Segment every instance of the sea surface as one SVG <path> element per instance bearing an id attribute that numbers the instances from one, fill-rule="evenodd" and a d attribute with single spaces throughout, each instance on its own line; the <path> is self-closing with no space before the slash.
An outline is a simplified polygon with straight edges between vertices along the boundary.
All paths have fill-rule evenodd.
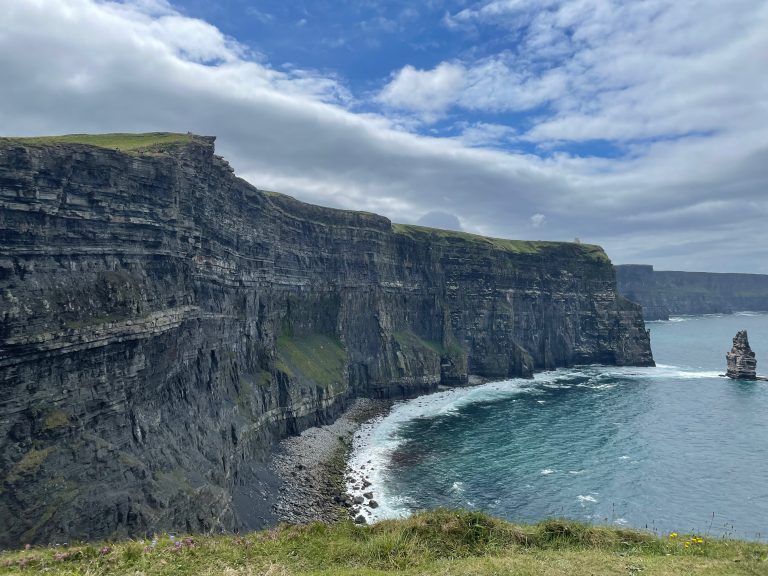
<path id="1" fill-rule="evenodd" d="M 379 507 L 367 512 L 370 521 L 405 516 L 418 510 L 442 507 L 476 509 L 514 521 L 533 522 L 554 516 L 651 530 L 661 534 L 676 531 L 768 541 L 768 382 L 733 381 L 719 376 L 725 372 L 725 356 L 737 331 L 746 328 L 758 361 L 758 373 L 768 374 L 768 315 L 759 312 L 677 318 L 648 324 L 657 368 L 581 367 L 537 374 L 533 380 L 517 379 L 440 392 L 397 404 L 389 415 L 365 425 L 356 436 L 350 466 L 356 475 L 365 475 L 373 485 L 363 490 L 347 486 L 353 494 L 372 491 Z"/>

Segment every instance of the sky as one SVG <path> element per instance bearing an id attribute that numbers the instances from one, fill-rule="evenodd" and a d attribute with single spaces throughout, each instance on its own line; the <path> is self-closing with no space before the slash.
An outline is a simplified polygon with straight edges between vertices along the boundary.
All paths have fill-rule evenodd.
<path id="1" fill-rule="evenodd" d="M 648 263 L 659 269 L 768 273 L 768 0 L 423 0 L 295 0 L 0 0 L 0 136 L 129 131 L 173 131 L 217 135 L 217 152 L 228 159 L 239 175 L 259 188 L 280 191 L 319 205 L 377 212 L 397 222 L 422 224 L 508 238 L 580 241 L 601 244 L 615 263 Z"/>

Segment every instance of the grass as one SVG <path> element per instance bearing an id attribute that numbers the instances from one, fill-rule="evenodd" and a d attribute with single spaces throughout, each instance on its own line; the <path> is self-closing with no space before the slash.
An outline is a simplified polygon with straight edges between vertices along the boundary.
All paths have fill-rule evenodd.
<path id="1" fill-rule="evenodd" d="M 468 242 L 479 246 L 517 254 L 540 254 L 546 250 L 561 248 L 567 245 L 575 248 L 584 255 L 597 261 L 611 262 L 601 247 L 596 245 L 545 241 L 534 241 L 514 240 L 488 237 L 464 232 L 431 228 L 417 225 L 391 224 L 394 232 L 416 240 L 420 239 L 439 242 L 460 241 Z"/>
<path id="2" fill-rule="evenodd" d="M 0 553 L 0 573 L 43 573 L 51 575 L 189 575 L 214 576 L 297 575 L 472 574 L 571 575 L 584 574 L 659 575 L 666 574 L 749 575 L 768 574 L 768 545 L 736 541 L 705 540 L 686 547 L 684 538 L 663 538 L 631 530 L 591 526 L 569 521 L 553 520 L 534 525 L 518 526 L 479 513 L 439 510 L 396 521 L 387 521 L 365 527 L 356 527 L 349 521 L 328 525 L 291 526 L 239 536 L 232 535 L 159 538 L 154 544 L 149 540 L 37 549 Z"/>
<path id="3" fill-rule="evenodd" d="M 423 339 L 418 336 L 410 330 L 406 331 L 400 331 L 392 333 L 394 338 L 401 348 L 408 349 L 424 349 L 428 349 L 440 356 L 444 354 L 445 352 L 442 346 L 439 342 Z"/>
<path id="4" fill-rule="evenodd" d="M 16 463 L 10 471 L 6 479 L 9 482 L 15 482 L 25 475 L 36 472 L 49 456 L 52 451 L 52 447 L 48 447 L 43 449 L 32 448 Z"/>
<path id="5" fill-rule="evenodd" d="M 0 143 L 14 143 L 37 146 L 64 144 L 82 144 L 134 153 L 149 152 L 161 152 L 169 147 L 191 143 L 195 140 L 195 136 L 190 134 L 157 132 L 136 134 L 128 133 L 94 134 L 77 134 L 56 136 L 0 138 Z"/>
<path id="6" fill-rule="evenodd" d="M 43 430 L 50 431 L 69 425 L 69 415 L 65 412 L 59 409 L 51 409 L 46 415 L 43 422 Z"/>
<path id="7" fill-rule="evenodd" d="M 339 340 L 323 334 L 314 333 L 309 335 L 299 336 L 293 336 L 283 335 L 278 338 L 277 345 L 278 360 L 277 365 L 278 369 L 292 377 L 300 375 L 324 387 L 330 387 L 343 381 L 346 358 L 346 353 Z"/>

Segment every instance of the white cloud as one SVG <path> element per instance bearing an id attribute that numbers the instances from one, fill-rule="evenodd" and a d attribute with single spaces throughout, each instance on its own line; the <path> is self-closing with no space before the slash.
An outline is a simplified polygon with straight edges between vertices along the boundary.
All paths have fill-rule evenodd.
<path id="1" fill-rule="evenodd" d="M 714 0 L 622 2 L 618 0 L 500 0 L 480 3 L 449 17 L 451 23 L 507 29 L 510 38 L 519 39 L 514 49 L 463 64 L 480 78 L 478 93 L 455 98 L 459 105 L 491 110 L 519 109 L 545 102 L 551 104 L 554 112 L 534 124 L 527 138 L 542 144 L 601 139 L 629 142 L 639 139 L 658 139 L 715 131 L 753 129 L 757 118 L 766 119 L 764 103 L 768 97 L 768 3 L 761 0 L 733 0 L 725 11 L 721 2 Z M 507 91 L 487 88 L 507 84 Z"/>
<path id="2" fill-rule="evenodd" d="M 530 221 L 533 228 L 538 228 L 544 225 L 546 221 L 546 217 L 544 214 L 538 213 L 531 216 Z"/>
<path id="3" fill-rule="evenodd" d="M 507 131 L 502 124 L 468 122 L 461 138 L 431 138 L 407 132 L 415 127 L 409 118 L 350 112 L 356 99 L 338 78 L 305 70 L 276 70 L 208 23 L 184 17 L 163 1 L 99 2 L 88 0 L 4 0 L 0 24 L 0 133 L 15 134 L 168 130 L 218 135 L 217 147 L 246 179 L 261 187 L 279 190 L 316 203 L 378 212 L 400 222 L 438 210 L 460 216 L 463 229 L 503 237 L 526 237 L 546 231 L 549 239 L 600 241 L 615 260 L 659 263 L 668 268 L 756 271 L 764 264 L 764 246 L 768 244 L 765 192 L 768 186 L 767 34 L 765 3 L 740 0 L 726 12 L 720 4 L 700 2 L 692 9 L 659 0 L 623 5 L 575 0 L 544 13 L 527 4 L 524 42 L 543 43 L 547 33 L 574 54 L 554 67 L 543 65 L 556 57 L 505 51 L 475 61 L 451 62 L 427 71 L 412 70 L 412 79 L 392 91 L 393 104 L 437 115 L 451 106 L 512 110 L 546 101 L 555 113 L 537 118 L 530 132 Z M 620 159 L 581 158 L 558 153 L 547 158 L 474 147 L 520 137 L 548 143 L 601 136 L 626 141 L 631 153 Z M 632 140 L 658 134 L 674 136 L 653 143 Z M 530 215 L 546 215 L 546 225 L 535 230 Z M 658 12 L 651 20 L 641 10 Z"/>
<path id="4" fill-rule="evenodd" d="M 378 100 L 387 105 L 430 114 L 440 113 L 457 99 L 465 84 L 465 71 L 462 66 L 444 61 L 432 70 L 418 70 L 409 65 L 397 72 L 390 83 L 386 85 L 379 95 Z"/>

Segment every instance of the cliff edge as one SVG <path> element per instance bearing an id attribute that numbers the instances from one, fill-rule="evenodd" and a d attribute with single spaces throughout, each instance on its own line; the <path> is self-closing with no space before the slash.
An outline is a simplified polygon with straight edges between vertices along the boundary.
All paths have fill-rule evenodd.
<path id="1" fill-rule="evenodd" d="M 0 527 L 0 545 L 120 536 L 172 529 L 195 531 L 260 527 L 271 520 L 262 510 L 271 488 L 262 463 L 275 439 L 336 418 L 353 397 L 401 397 L 466 383 L 470 374 L 493 378 L 531 375 L 534 370 L 579 364 L 653 365 L 640 307 L 617 295 L 613 267 L 600 247 L 567 243 L 509 241 L 392 223 L 382 216 L 310 206 L 289 197 L 261 191 L 235 176 L 226 161 L 215 155 L 213 137 L 157 134 L 37 139 L 0 139 Z"/>

